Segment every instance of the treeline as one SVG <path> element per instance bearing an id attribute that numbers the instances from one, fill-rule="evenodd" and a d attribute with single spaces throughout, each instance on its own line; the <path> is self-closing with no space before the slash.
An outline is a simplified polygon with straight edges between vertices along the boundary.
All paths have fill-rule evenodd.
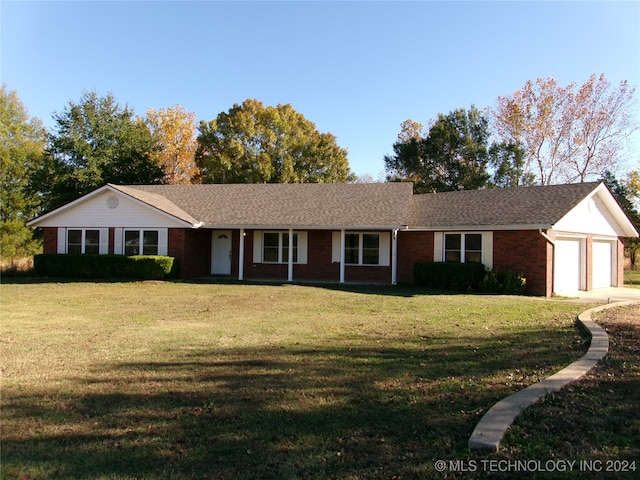
<path id="1" fill-rule="evenodd" d="M 30 118 L 17 93 L 2 86 L 0 105 L 0 252 L 3 258 L 27 256 L 39 250 L 39 241 L 24 223 L 38 214 L 55 208 L 105 184 L 282 183 L 347 182 L 368 181 L 369 175 L 359 179 L 350 169 L 346 150 L 338 145 L 334 134 L 318 132 L 315 125 L 289 105 L 266 106 L 258 100 L 248 99 L 219 114 L 214 120 L 196 122 L 195 114 L 178 105 L 157 110 L 151 109 L 141 116 L 109 94 L 101 96 L 91 90 L 53 114 L 53 128 L 48 132 L 38 118 Z M 573 182 L 605 178 L 632 218 L 638 218 L 633 204 L 640 192 L 640 180 L 637 169 L 628 173 L 627 178 L 619 179 L 609 172 L 617 172 L 623 159 L 625 142 L 637 128 L 632 118 L 634 89 L 624 82 L 615 87 L 603 76 L 593 76 L 583 85 L 560 86 L 552 79 L 538 79 L 509 96 L 498 98 L 494 109 L 457 109 L 430 120 L 428 128 L 413 120 L 404 121 L 392 154 L 384 157 L 386 181 L 413 181 L 416 192 L 427 192 Z"/>

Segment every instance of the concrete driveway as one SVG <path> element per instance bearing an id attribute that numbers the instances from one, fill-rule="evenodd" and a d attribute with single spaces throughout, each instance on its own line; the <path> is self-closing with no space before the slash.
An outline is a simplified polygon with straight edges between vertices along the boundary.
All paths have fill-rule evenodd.
<path id="1" fill-rule="evenodd" d="M 613 287 L 609 288 L 596 289 L 589 291 L 581 291 L 565 295 L 577 301 L 581 301 L 587 303 L 593 303 L 604 304 L 625 301 L 631 301 L 640 303 L 640 288 L 619 288 Z"/>

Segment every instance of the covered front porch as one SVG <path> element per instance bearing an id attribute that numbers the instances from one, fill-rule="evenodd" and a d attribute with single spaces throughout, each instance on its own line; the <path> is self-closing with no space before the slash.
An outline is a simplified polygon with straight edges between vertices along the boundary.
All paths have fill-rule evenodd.
<path id="1" fill-rule="evenodd" d="M 238 228 L 234 229 L 211 229 L 197 233 L 200 238 L 209 237 L 207 252 L 202 251 L 204 244 L 196 255 L 203 261 L 208 257 L 210 268 L 205 272 L 201 263 L 198 275 L 226 276 L 242 280 L 271 280 L 291 282 L 328 282 L 343 283 L 352 282 L 397 284 L 398 251 L 397 247 L 398 229 L 388 230 L 355 230 L 343 228 L 338 230 L 318 229 L 273 229 Z M 185 262 L 192 263 L 189 251 L 184 250 Z"/>

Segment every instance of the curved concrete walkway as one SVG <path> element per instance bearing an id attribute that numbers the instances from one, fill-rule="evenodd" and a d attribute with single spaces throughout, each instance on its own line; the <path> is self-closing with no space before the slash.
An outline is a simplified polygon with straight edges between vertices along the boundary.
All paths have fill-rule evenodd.
<path id="1" fill-rule="evenodd" d="M 500 443 L 506 431 L 511 425 L 517 416 L 526 408 L 532 405 L 547 394 L 557 392 L 565 386 L 583 376 L 592 368 L 608 353 L 609 341 L 606 331 L 591 319 L 591 313 L 615 307 L 639 303 L 635 301 L 624 301 L 599 306 L 588 310 L 579 315 L 578 319 L 589 331 L 591 335 L 591 341 L 589 349 L 583 357 L 557 373 L 510 396 L 500 401 L 487 411 L 475 428 L 468 442 L 469 449 L 480 450 L 498 451 Z"/>

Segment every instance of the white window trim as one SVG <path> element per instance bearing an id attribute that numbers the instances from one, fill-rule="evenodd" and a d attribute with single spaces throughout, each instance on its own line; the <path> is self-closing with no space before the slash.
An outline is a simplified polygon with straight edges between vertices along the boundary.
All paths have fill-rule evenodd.
<path id="1" fill-rule="evenodd" d="M 253 255 L 253 262 L 271 265 L 284 265 L 288 264 L 288 258 L 284 258 L 282 253 L 283 249 L 283 234 L 288 234 L 290 230 L 254 230 Z M 279 233 L 278 259 L 282 261 L 275 262 L 267 261 L 264 260 L 264 251 L 263 247 L 264 243 L 264 233 Z M 297 261 L 293 262 L 293 264 L 307 264 L 308 238 L 308 231 L 293 231 L 293 233 L 297 238 Z"/>
<path id="2" fill-rule="evenodd" d="M 445 232 L 435 232 L 434 237 L 434 261 L 439 262 L 445 262 L 445 235 L 452 234 L 461 234 L 461 260 L 464 264 L 465 242 L 465 238 L 467 234 L 482 234 L 482 240 L 481 263 L 490 271 L 493 267 L 493 231 L 449 231 Z"/>
<path id="3" fill-rule="evenodd" d="M 85 227 L 71 227 L 67 228 L 58 228 L 58 242 L 57 253 L 62 254 L 67 254 L 69 249 L 68 240 L 68 232 L 71 231 L 77 230 L 81 231 L 81 254 L 85 254 L 86 244 L 86 231 L 99 231 L 99 254 L 103 255 L 108 253 L 109 229 L 107 228 Z"/>
<path id="4" fill-rule="evenodd" d="M 348 263 L 345 261 L 346 266 L 372 267 L 383 266 L 390 266 L 391 232 L 382 231 L 345 231 L 345 235 L 355 234 L 359 236 L 358 259 L 358 263 Z M 367 234 L 377 235 L 379 239 L 378 254 L 378 263 L 374 264 L 367 264 L 363 263 L 363 249 L 362 236 Z M 334 232 L 333 241 L 333 250 L 332 259 L 335 263 L 340 261 L 340 247 L 341 243 L 340 236 L 340 232 Z M 344 249 L 346 252 L 346 243 Z"/>
<path id="5" fill-rule="evenodd" d="M 288 235 L 290 231 L 280 231 L 271 230 L 267 231 L 262 231 L 262 263 L 269 264 L 288 264 L 288 255 L 286 258 L 284 255 L 285 244 L 284 241 L 284 235 Z M 264 238 L 268 234 L 278 234 L 278 254 L 277 252 L 278 260 L 276 261 L 268 261 L 264 259 L 264 249 L 265 245 Z M 299 246 L 300 238 L 298 232 L 293 232 L 293 237 L 297 238 L 298 246 L 294 249 L 298 250 L 298 258 L 299 254 L 300 244 Z M 298 260 L 294 260 L 293 263 L 298 265 L 299 261 Z M 289 242 L 287 239 L 286 247 L 289 248 Z"/>
<path id="6" fill-rule="evenodd" d="M 168 253 L 168 229 L 164 228 L 116 228 L 114 238 L 115 247 L 113 252 L 118 255 L 125 255 L 125 232 L 138 232 L 140 243 L 139 245 L 141 248 L 144 236 L 144 232 L 157 232 L 158 236 L 157 255 L 162 256 L 166 256 Z M 144 255 L 142 250 L 138 255 Z"/>

